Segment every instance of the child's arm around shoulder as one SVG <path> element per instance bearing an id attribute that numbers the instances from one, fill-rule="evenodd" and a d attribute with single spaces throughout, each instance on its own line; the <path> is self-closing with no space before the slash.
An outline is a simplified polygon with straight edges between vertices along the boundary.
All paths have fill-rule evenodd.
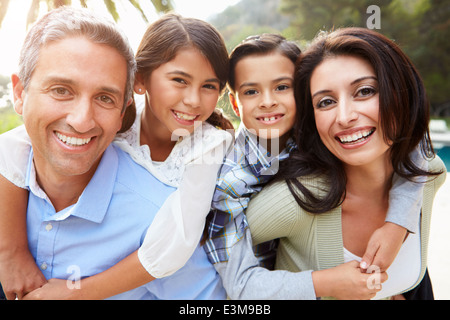
<path id="1" fill-rule="evenodd" d="M 28 191 L 24 189 L 26 172 L 31 146 L 29 138 L 23 125 L 17 128 L 0 135 L 0 195 L 0 209 L 0 278 L 6 297 L 9 299 L 21 298 L 26 293 L 44 284 L 46 280 L 36 265 L 35 262 L 28 249 L 28 243 L 26 229 L 26 214 L 28 199 Z"/>
<path id="2" fill-rule="evenodd" d="M 419 233 L 419 222 L 422 203 L 424 186 L 427 179 L 436 179 L 437 183 L 446 176 L 441 174 L 440 176 L 428 178 L 426 177 L 419 177 L 419 182 L 414 182 L 398 176 L 394 176 L 393 183 L 389 196 L 389 208 L 387 213 L 386 222 L 382 227 L 375 231 L 370 240 L 367 248 L 361 262 L 361 268 L 364 269 L 371 265 L 379 266 L 381 270 L 386 270 L 393 262 L 406 236 L 407 232 Z M 446 170 L 442 160 L 436 156 L 432 161 L 427 161 L 419 155 L 419 151 L 415 150 L 412 155 L 414 160 L 421 168 L 435 172 L 445 172 Z"/>

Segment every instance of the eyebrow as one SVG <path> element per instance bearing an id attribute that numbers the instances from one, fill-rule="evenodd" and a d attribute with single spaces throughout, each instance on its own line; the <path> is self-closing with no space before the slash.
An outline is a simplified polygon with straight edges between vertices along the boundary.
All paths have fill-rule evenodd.
<path id="1" fill-rule="evenodd" d="M 76 85 L 76 83 L 71 79 L 58 76 L 50 76 L 45 79 L 44 80 L 44 84 L 47 85 L 54 83 L 57 83 L 69 85 Z M 121 90 L 117 89 L 117 88 L 105 86 L 102 86 L 98 88 L 100 91 L 104 91 L 110 93 L 114 95 L 120 95 L 122 94 Z"/>
<path id="2" fill-rule="evenodd" d="M 378 81 L 378 79 L 374 76 L 366 76 L 356 79 L 350 83 L 350 85 L 354 85 L 355 84 L 363 81 L 368 79 L 372 79 L 376 81 Z M 320 94 L 332 92 L 331 90 L 321 90 L 313 94 L 311 98 L 313 99 L 316 96 Z"/>
<path id="3" fill-rule="evenodd" d="M 270 82 L 274 83 L 286 80 L 292 81 L 295 80 L 291 77 L 285 76 L 281 77 L 280 77 L 273 80 Z M 258 83 L 256 82 L 244 82 L 239 86 L 239 90 L 240 89 L 244 87 L 250 87 L 258 85 Z"/>
<path id="4" fill-rule="evenodd" d="M 193 76 L 183 71 L 177 70 L 166 73 L 169 75 L 178 75 L 186 77 L 186 78 L 193 79 Z M 210 78 L 212 79 L 207 79 L 203 82 L 211 82 L 220 83 L 220 80 L 217 78 Z"/>

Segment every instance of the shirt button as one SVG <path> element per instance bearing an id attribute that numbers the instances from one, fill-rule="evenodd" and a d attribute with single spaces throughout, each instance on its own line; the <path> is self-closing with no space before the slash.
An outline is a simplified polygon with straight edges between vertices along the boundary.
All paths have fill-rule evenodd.
<path id="1" fill-rule="evenodd" d="M 48 266 L 47 265 L 44 261 L 40 266 L 40 267 L 42 270 L 46 270 Z"/>
<path id="2" fill-rule="evenodd" d="M 45 228 L 47 231 L 51 231 L 53 227 L 51 223 L 48 223 Z"/>

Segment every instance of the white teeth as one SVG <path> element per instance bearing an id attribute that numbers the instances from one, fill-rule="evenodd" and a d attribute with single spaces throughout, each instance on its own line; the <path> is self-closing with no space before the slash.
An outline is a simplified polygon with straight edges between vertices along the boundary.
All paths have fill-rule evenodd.
<path id="1" fill-rule="evenodd" d="M 74 137 L 70 137 L 63 135 L 58 132 L 56 132 L 56 136 L 63 142 L 68 145 L 73 146 L 81 146 L 86 144 L 90 142 L 91 138 L 83 139 Z"/>
<path id="2" fill-rule="evenodd" d="M 183 120 L 191 121 L 195 119 L 198 116 L 194 115 L 190 115 L 183 113 L 175 111 L 174 110 L 175 115 L 179 118 Z"/>
<path id="3" fill-rule="evenodd" d="M 269 122 L 267 121 L 272 121 L 276 120 L 276 117 L 274 116 L 272 117 L 265 117 L 264 116 L 263 121 Z"/>
<path id="4" fill-rule="evenodd" d="M 358 141 L 358 140 L 367 138 L 370 134 L 372 134 L 374 130 L 373 129 L 371 130 L 367 130 L 358 132 L 351 135 L 342 136 L 338 137 L 341 142 L 344 143 L 352 143 Z"/>

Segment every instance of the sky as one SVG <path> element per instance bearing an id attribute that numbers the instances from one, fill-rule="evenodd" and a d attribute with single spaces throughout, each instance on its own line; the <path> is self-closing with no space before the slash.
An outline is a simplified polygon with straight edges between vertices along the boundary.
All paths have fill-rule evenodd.
<path id="1" fill-rule="evenodd" d="M 9 8 L 2 25 L 0 29 L 0 42 L 2 50 L 0 60 L 0 74 L 8 76 L 17 69 L 17 61 L 21 46 L 26 33 L 26 19 L 31 0 L 15 0 L 10 2 Z M 236 4 L 240 0 L 175 0 L 175 11 L 184 16 L 193 17 L 205 20 L 209 17 L 217 13 L 221 12 L 229 6 Z M 126 1 L 122 1 L 127 4 L 123 6 L 118 3 L 118 10 L 123 19 L 119 22 L 119 26 L 125 30 L 134 49 L 136 49 L 146 28 L 145 22 L 141 19 L 139 13 Z M 156 19 L 157 15 L 151 6 L 151 2 L 141 0 L 140 3 L 144 10 L 149 16 L 150 19 Z M 102 0 L 92 0 L 87 3 L 97 6 L 99 11 L 106 11 Z M 71 3 L 75 5 L 79 2 L 75 0 Z M 46 9 L 44 8 L 41 13 L 44 13 Z"/>

